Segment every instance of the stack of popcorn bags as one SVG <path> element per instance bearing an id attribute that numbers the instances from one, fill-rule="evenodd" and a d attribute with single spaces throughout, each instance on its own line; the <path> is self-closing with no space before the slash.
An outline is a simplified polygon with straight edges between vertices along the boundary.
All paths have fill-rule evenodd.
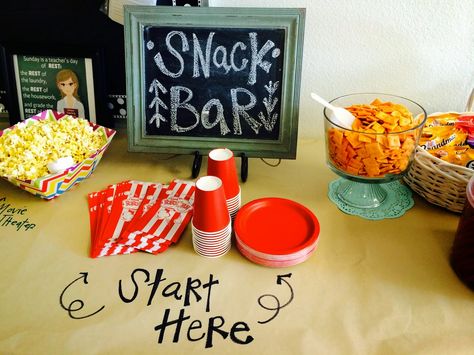
<path id="1" fill-rule="evenodd" d="M 173 243 L 177 242 L 192 217 L 195 183 L 179 180 L 174 180 L 168 185 L 136 181 L 126 181 L 108 186 L 106 189 L 88 195 L 90 217 L 91 247 L 90 256 L 94 258 L 111 255 L 128 254 L 139 251 L 143 251 L 155 254 L 163 252 Z"/>

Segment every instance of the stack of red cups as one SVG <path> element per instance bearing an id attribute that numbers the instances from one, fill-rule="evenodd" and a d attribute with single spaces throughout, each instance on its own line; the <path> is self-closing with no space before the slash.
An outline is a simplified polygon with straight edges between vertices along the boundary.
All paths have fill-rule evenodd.
<path id="1" fill-rule="evenodd" d="M 215 176 L 205 176 L 197 180 L 196 184 L 193 216 L 192 223 L 192 236 L 194 249 L 199 255 L 212 258 L 222 256 L 230 250 L 231 246 L 232 221 L 228 211 L 223 184 L 221 179 Z"/>
<path id="2" fill-rule="evenodd" d="M 213 150 L 209 153 L 208 160 L 207 174 L 210 176 L 215 176 L 221 179 L 224 187 L 226 202 L 229 213 L 233 221 L 241 206 L 241 191 L 238 179 L 237 171 L 233 152 L 227 148 L 218 148 Z"/>

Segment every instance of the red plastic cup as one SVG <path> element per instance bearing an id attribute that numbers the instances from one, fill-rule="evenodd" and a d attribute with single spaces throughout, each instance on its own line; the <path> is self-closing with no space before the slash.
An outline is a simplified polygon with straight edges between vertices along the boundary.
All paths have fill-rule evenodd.
<path id="1" fill-rule="evenodd" d="M 213 249 L 213 248 L 218 249 L 222 247 L 226 246 L 231 243 L 231 237 L 230 235 L 218 241 L 208 241 L 204 239 L 196 238 L 194 235 L 193 242 L 194 244 L 200 247 L 204 248 Z"/>
<path id="2" fill-rule="evenodd" d="M 224 187 L 226 199 L 232 199 L 240 193 L 240 189 L 237 171 L 233 152 L 227 148 L 218 148 L 213 150 L 209 153 L 208 160 L 207 175 L 219 177 L 222 180 Z"/>
<path id="3" fill-rule="evenodd" d="M 218 257 L 224 255 L 230 249 L 231 245 L 231 228 L 228 228 L 221 232 L 219 236 L 200 235 L 200 233 L 193 226 L 192 233 L 192 240 L 194 249 L 199 255 L 207 257 Z"/>
<path id="4" fill-rule="evenodd" d="M 223 230 L 211 232 L 205 232 L 196 228 L 194 225 L 193 221 L 191 222 L 192 228 L 192 232 L 198 236 L 204 238 L 218 238 L 232 233 L 231 223 L 225 228 Z"/>
<path id="5" fill-rule="evenodd" d="M 193 226 L 197 229 L 204 232 L 214 232 L 219 231 L 227 227 L 230 222 L 230 216 L 227 208 L 224 189 L 221 179 L 215 176 L 204 176 L 197 180 L 196 183 L 193 218 Z"/>
<path id="6" fill-rule="evenodd" d="M 231 248 L 230 245 L 225 248 L 222 250 L 214 252 L 204 251 L 194 245 L 193 244 L 195 252 L 201 256 L 209 258 L 218 258 L 226 254 L 230 249 Z"/>

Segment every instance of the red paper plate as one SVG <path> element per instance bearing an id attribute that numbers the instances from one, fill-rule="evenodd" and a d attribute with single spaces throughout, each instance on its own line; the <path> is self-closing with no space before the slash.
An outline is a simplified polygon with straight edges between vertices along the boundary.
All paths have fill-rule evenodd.
<path id="1" fill-rule="evenodd" d="M 290 253 L 281 255 L 262 253 L 251 248 L 247 245 L 241 242 L 236 233 L 235 236 L 235 242 L 238 246 L 247 252 L 261 259 L 279 261 L 284 260 L 295 259 L 307 254 L 312 250 L 314 251 L 317 247 L 318 239 L 312 244 L 294 253 Z"/>
<path id="2" fill-rule="evenodd" d="M 309 209 L 302 205 L 291 200 L 280 198 L 262 198 L 250 202 L 243 206 L 237 214 L 234 224 L 235 233 L 239 236 L 240 242 L 259 252 L 275 255 L 285 255 L 297 252 L 313 244 L 317 240 L 320 229 L 319 223 L 316 217 Z"/>
<path id="3" fill-rule="evenodd" d="M 248 252 L 244 249 L 243 249 L 241 244 L 237 244 L 237 248 L 244 257 L 253 262 L 264 266 L 277 268 L 294 266 L 305 261 L 312 255 L 316 248 L 314 247 L 306 253 L 298 257 L 293 259 L 281 260 L 271 260 L 259 257 L 253 254 Z"/>

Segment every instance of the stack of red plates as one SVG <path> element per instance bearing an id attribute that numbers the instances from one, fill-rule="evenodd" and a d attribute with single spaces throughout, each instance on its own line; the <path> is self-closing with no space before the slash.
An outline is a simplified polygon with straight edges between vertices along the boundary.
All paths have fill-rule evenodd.
<path id="1" fill-rule="evenodd" d="M 271 267 L 285 267 L 295 265 L 308 259 L 316 249 L 320 228 L 317 218 L 308 208 L 291 200 L 280 198 L 262 198 L 250 202 L 243 206 L 237 214 L 234 224 L 234 229 L 237 246 L 242 255 L 255 263 Z"/>

